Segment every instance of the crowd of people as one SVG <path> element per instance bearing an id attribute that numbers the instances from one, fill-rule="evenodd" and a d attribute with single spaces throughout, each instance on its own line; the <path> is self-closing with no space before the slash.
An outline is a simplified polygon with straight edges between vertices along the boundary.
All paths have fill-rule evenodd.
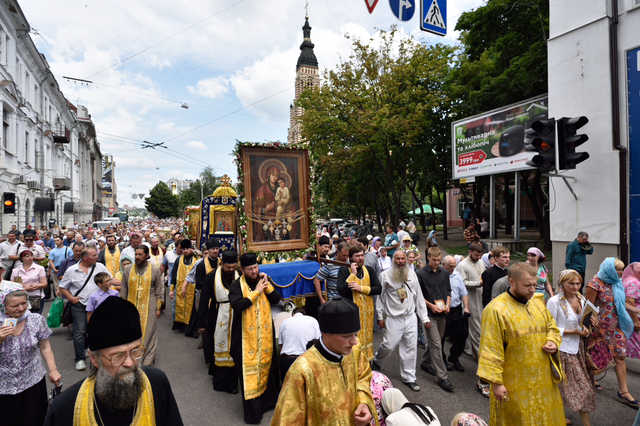
<path id="1" fill-rule="evenodd" d="M 107 424 L 183 424 L 166 375 L 154 367 L 159 354 L 158 321 L 165 311 L 173 331 L 199 340 L 214 391 L 240 395 L 245 423 L 260 424 L 264 413 L 274 409 L 272 425 L 379 424 L 441 424 L 432 408 L 412 402 L 384 374 L 390 354 L 398 350 L 398 376 L 408 392 L 422 390 L 416 375 L 417 363 L 446 392 L 456 392 L 452 371 L 473 373 L 479 393 L 490 399 L 490 425 L 559 425 L 567 422 L 565 409 L 577 413 L 583 424 L 589 425 L 601 372 L 614 365 L 618 385 L 617 400 L 635 409 L 639 406 L 627 384 L 626 357 L 640 357 L 640 262 L 626 266 L 617 258 L 604 259 L 597 274 L 585 284 L 586 256 L 594 253 L 584 232 L 567 248 L 566 269 L 553 281 L 546 267 L 544 251 L 531 246 L 524 262 L 512 263 L 509 249 L 497 245 L 488 252 L 476 233 L 469 238 L 467 257 L 446 255 L 434 231 L 427 236 L 424 253 L 417 248 L 414 225 L 387 226 L 383 236 L 341 237 L 318 231 L 317 257 L 322 263 L 314 279 L 315 294 L 282 321 L 273 321 L 282 300 L 277 286 L 260 268 L 257 254 L 222 251 L 213 237 L 198 247 L 182 234 L 181 222 L 151 220 L 99 229 L 85 227 L 49 231 L 11 230 L 0 245 L 0 320 L 0 408 L 8 425 Z M 62 381 L 49 340 L 51 331 L 43 314 L 48 295 L 62 297 L 67 305 L 61 319 L 70 328 L 77 371 L 89 369 L 87 378 L 61 393 L 48 407 L 45 375 L 56 386 Z M 472 413 L 460 413 L 451 424 L 486 425 L 485 421 Z"/>

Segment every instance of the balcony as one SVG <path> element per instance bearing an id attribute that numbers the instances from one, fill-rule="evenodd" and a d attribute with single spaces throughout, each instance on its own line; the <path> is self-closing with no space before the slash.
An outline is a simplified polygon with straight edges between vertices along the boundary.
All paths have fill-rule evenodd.
<path id="1" fill-rule="evenodd" d="M 71 188 L 71 178 L 58 177 L 57 178 L 53 178 L 53 183 L 54 189 L 55 191 L 70 190 Z"/>
<path id="2" fill-rule="evenodd" d="M 53 139 L 54 143 L 65 144 L 70 142 L 70 130 L 61 123 L 57 123 L 52 129 Z"/>

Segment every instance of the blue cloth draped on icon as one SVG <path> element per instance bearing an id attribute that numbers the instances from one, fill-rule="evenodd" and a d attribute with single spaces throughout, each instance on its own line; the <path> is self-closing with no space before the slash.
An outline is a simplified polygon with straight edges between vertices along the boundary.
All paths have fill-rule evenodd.
<path id="1" fill-rule="evenodd" d="M 315 295 L 315 288 L 313 283 L 313 279 L 320 267 L 320 263 L 313 261 L 297 261 L 295 262 L 287 262 L 264 265 L 260 265 L 260 272 L 266 273 L 272 280 L 283 299 L 288 299 L 294 297 L 300 297 L 304 296 Z"/>

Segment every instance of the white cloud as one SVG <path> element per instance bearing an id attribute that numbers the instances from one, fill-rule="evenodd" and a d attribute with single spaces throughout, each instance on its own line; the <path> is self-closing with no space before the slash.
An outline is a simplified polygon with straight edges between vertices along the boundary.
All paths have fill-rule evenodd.
<path id="1" fill-rule="evenodd" d="M 227 78 L 223 77 L 214 77 L 198 81 L 195 87 L 193 86 L 188 86 L 187 88 L 190 93 L 200 96 L 212 99 L 218 98 L 227 93 L 229 89 L 229 82 Z"/>
<path id="2" fill-rule="evenodd" d="M 116 174 L 121 201 L 142 205 L 140 200 L 131 200 L 130 193 L 141 186 L 148 189 L 171 174 L 197 175 L 204 166 L 166 151 L 141 150 L 135 141 L 167 141 L 170 148 L 211 164 L 214 170 L 228 173 L 235 179 L 235 168 L 229 155 L 234 139 L 246 134 L 257 139 L 286 137 L 290 104 L 293 100 L 295 71 L 304 20 L 304 2 L 297 0 L 236 1 L 214 0 L 114 0 L 107 2 L 61 2 L 59 7 L 51 7 L 51 0 L 21 0 L 21 6 L 28 21 L 42 35 L 34 38 L 36 45 L 44 52 L 64 94 L 73 103 L 87 106 L 93 118 L 104 153 L 114 153 L 117 165 Z M 388 2 L 381 0 L 373 14 L 369 15 L 362 1 L 340 2 L 326 0 L 313 2 L 310 13 L 311 34 L 321 71 L 333 68 L 340 58 L 347 58 L 352 44 L 344 38 L 344 32 L 366 41 L 379 28 L 387 29 L 396 23 L 404 34 L 412 34 L 426 42 L 454 43 L 458 35 L 452 31 L 461 12 L 482 5 L 487 0 L 461 0 L 449 3 L 448 16 L 449 36 L 442 38 L 420 32 L 418 28 L 418 12 L 409 23 L 399 23 L 390 12 Z M 95 81 L 88 87 L 78 86 L 61 80 L 63 74 Z M 193 132 L 187 131 L 220 116 L 225 116 L 213 126 L 204 126 Z M 208 148 L 206 157 L 188 152 L 184 147 L 197 151 L 203 147 Z M 249 112 L 225 115 L 238 109 L 238 104 Z M 124 140 L 103 133 L 115 134 L 134 140 Z M 188 103 L 189 110 L 178 108 L 184 102 Z"/>
<path id="3" fill-rule="evenodd" d="M 194 140 L 186 143 L 186 146 L 194 149 L 202 151 L 207 150 L 207 147 L 203 142 Z"/>

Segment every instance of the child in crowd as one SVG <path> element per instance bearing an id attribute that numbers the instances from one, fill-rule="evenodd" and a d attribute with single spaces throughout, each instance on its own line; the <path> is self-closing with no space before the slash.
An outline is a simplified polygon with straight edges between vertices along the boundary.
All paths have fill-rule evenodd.
<path id="1" fill-rule="evenodd" d="M 113 280 L 107 272 L 100 272 L 94 277 L 94 281 L 99 289 L 94 292 L 89 298 L 86 308 L 87 314 L 87 321 L 89 321 L 93 312 L 108 296 L 119 296 L 118 291 L 111 289 L 111 284 Z"/>

